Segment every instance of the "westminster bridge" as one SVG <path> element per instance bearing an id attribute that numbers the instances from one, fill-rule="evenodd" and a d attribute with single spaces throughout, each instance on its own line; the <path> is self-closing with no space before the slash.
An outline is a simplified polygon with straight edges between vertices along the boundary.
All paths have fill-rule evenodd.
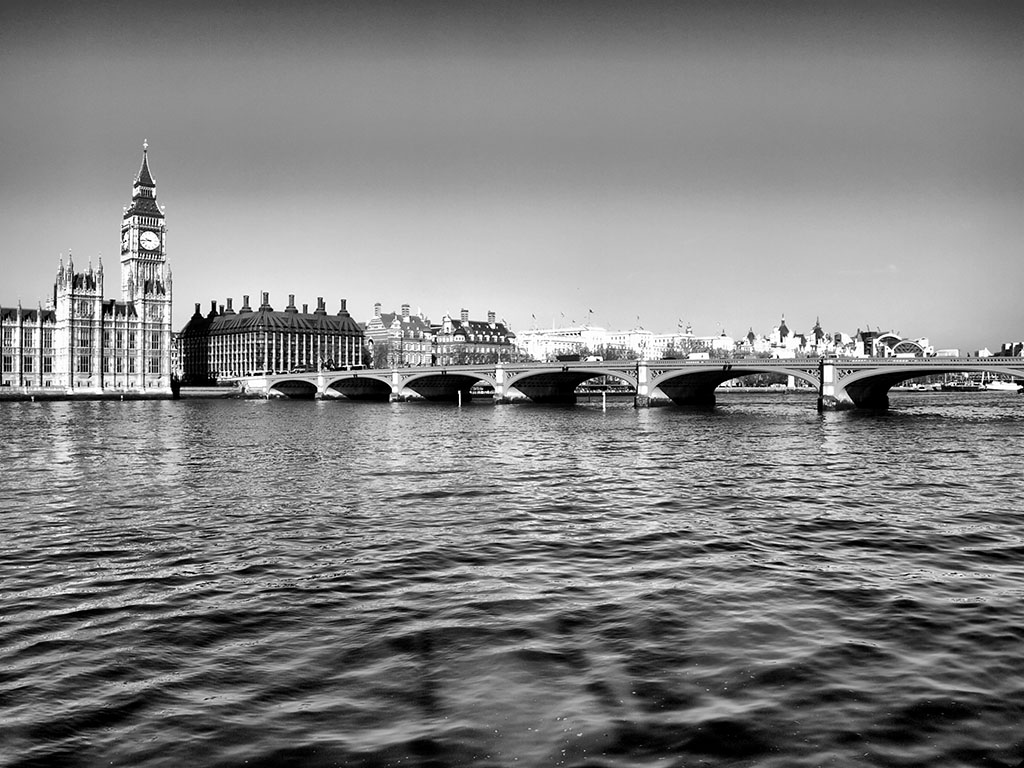
<path id="1" fill-rule="evenodd" d="M 618 390 L 632 392 L 637 408 L 665 404 L 714 406 L 716 387 L 730 380 L 757 374 L 782 374 L 795 386 L 816 390 L 819 410 L 888 407 L 888 390 L 900 383 L 915 378 L 956 373 L 985 373 L 1024 381 L 1024 358 L 861 358 L 827 357 L 821 358 L 774 359 L 760 358 L 641 360 L 514 363 L 285 373 L 251 376 L 238 380 L 244 393 L 268 397 L 323 398 L 382 401 L 414 399 L 459 403 L 470 400 L 471 391 L 485 390 L 495 402 L 575 403 L 578 386 L 593 379 L 616 383 Z"/>

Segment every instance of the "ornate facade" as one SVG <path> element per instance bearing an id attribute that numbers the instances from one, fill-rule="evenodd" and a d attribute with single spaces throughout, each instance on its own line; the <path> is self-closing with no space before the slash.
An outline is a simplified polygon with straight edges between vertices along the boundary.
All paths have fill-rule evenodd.
<path id="1" fill-rule="evenodd" d="M 432 365 L 434 360 L 434 335 L 428 318 L 421 314 L 411 314 L 409 304 L 402 304 L 401 313 L 381 313 L 381 304 L 377 302 L 374 306 L 374 315 L 365 325 L 366 342 L 373 367 L 382 368 Z"/>
<path id="2" fill-rule="evenodd" d="M 67 265 L 61 257 L 51 301 L 35 309 L 0 308 L 0 385 L 8 392 L 59 394 L 142 394 L 150 396 L 171 396 L 171 332 L 172 278 L 166 255 L 166 227 L 164 215 L 156 200 L 156 185 L 148 165 L 148 145 L 144 143 L 142 165 L 133 185 L 131 204 L 124 209 L 121 226 L 121 300 L 104 299 L 104 271 L 102 260 L 79 272 L 69 254 Z"/>
<path id="3" fill-rule="evenodd" d="M 276 311 L 269 305 L 269 293 L 263 292 L 261 305 L 255 312 L 249 305 L 249 295 L 243 296 L 243 306 L 236 313 L 230 298 L 220 308 L 214 301 L 205 317 L 197 303 L 192 317 L 178 336 L 182 383 L 198 385 L 266 372 L 277 373 L 347 368 L 362 364 L 362 330 L 346 309 L 346 300 L 342 298 L 340 311 L 335 315 L 328 315 L 322 298 L 318 298 L 317 308 L 311 313 L 304 304 L 301 313 L 294 305 L 294 295 L 289 295 L 289 304 L 284 311 Z"/>
<path id="4" fill-rule="evenodd" d="M 515 335 L 503 321 L 496 321 L 494 311 L 488 312 L 487 321 L 470 320 L 468 309 L 461 309 L 460 319 L 454 319 L 446 313 L 441 324 L 433 329 L 434 335 L 435 365 L 477 364 L 510 360 L 515 348 Z"/>

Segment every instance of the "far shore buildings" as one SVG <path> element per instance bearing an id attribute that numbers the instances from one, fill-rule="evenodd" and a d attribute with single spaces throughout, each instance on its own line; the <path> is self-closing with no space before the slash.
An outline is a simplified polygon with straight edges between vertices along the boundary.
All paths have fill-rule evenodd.
<path id="1" fill-rule="evenodd" d="M 171 396 L 171 341 L 172 277 L 166 254 L 166 225 L 163 211 L 156 201 L 156 184 L 148 166 L 148 144 L 144 143 L 141 167 L 133 183 L 130 206 L 124 208 L 120 228 L 120 300 L 104 298 L 104 268 L 102 260 L 78 270 L 69 253 L 66 265 L 61 257 L 52 295 L 43 307 L 0 307 L 0 386 L 10 392 L 46 395 L 132 395 L 164 397 Z"/>
<path id="2" fill-rule="evenodd" d="M 751 328 L 747 334 L 737 339 L 721 331 L 718 335 L 696 336 L 689 325 L 675 333 L 657 334 L 640 327 L 625 331 L 608 331 L 603 328 L 586 325 L 559 328 L 523 330 L 519 332 L 519 347 L 525 357 L 540 361 L 575 355 L 607 358 L 634 358 L 652 360 L 671 358 L 731 356 L 756 356 L 782 358 L 813 357 L 828 354 L 857 357 L 870 357 L 958 355 L 958 350 L 935 350 L 927 338 L 907 339 L 894 332 L 859 331 L 853 336 L 840 332 L 827 334 L 818 320 L 809 333 L 795 333 L 789 329 L 784 317 L 768 334 L 758 335 Z"/>

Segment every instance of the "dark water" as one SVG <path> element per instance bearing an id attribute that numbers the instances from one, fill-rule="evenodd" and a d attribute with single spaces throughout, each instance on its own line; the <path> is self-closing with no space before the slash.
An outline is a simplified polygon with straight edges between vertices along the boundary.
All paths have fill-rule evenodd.
<path id="1" fill-rule="evenodd" d="M 947 393 L 893 396 L 888 414 L 816 413 L 812 397 L 725 395 L 716 411 L 636 410 L 625 404 L 557 407 L 240 401 L 1 404 L 0 547 L 0 765 L 165 766 L 1017 766 L 1024 749 L 1024 396 Z"/>

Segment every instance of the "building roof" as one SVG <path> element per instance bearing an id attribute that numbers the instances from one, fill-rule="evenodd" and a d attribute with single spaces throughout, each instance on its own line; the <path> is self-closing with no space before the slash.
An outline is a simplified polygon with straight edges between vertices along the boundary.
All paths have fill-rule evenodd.
<path id="1" fill-rule="evenodd" d="M 435 332 L 443 332 L 444 324 L 451 324 L 451 336 L 461 336 L 470 341 L 474 336 L 490 336 L 495 335 L 504 339 L 510 340 L 515 338 L 515 334 L 501 322 L 490 323 L 486 321 L 480 321 L 472 320 L 464 321 L 460 319 L 446 318 L 445 323 L 440 326 L 435 326 Z"/>
<path id="2" fill-rule="evenodd" d="M 52 323 L 56 322 L 56 314 L 54 310 L 50 309 L 28 309 L 17 307 L 0 307 L 0 321 L 4 321 L 16 323 L 19 318 L 19 313 L 23 322 L 37 323 L 41 318 L 42 322 L 48 323 Z"/>
<path id="3" fill-rule="evenodd" d="M 352 334 L 362 336 L 364 332 L 346 310 L 335 315 L 329 315 L 324 312 L 305 313 L 264 309 L 256 311 L 244 311 L 237 314 L 221 314 L 212 312 L 203 317 L 197 306 L 196 311 L 182 330 L 183 335 L 193 333 L 216 335 L 250 332 L 285 332 L 289 331 L 308 333 L 315 332 Z"/>

